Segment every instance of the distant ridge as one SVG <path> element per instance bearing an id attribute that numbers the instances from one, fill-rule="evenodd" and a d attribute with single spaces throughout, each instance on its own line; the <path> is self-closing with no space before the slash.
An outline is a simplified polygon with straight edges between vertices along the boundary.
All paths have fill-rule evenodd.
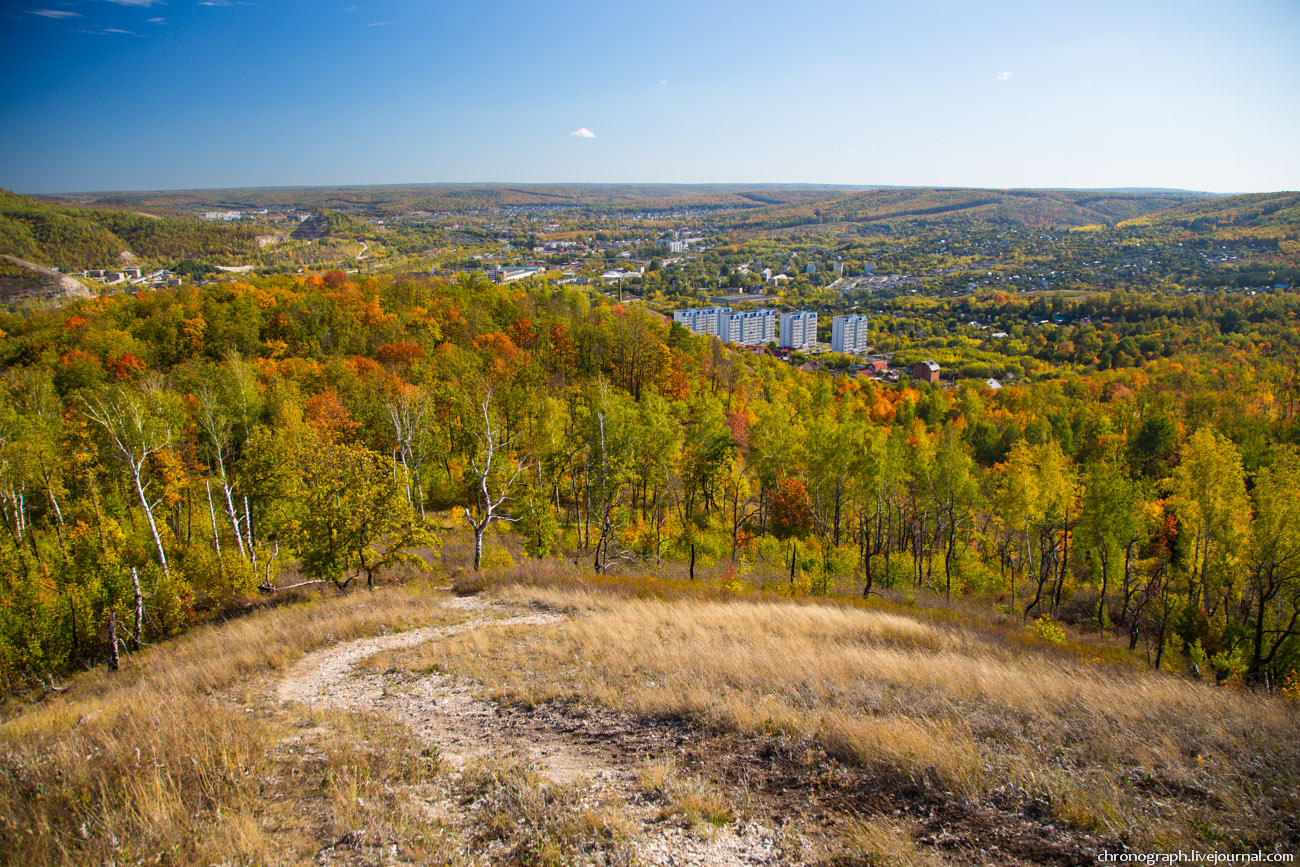
<path id="1" fill-rule="evenodd" d="M 856 224 L 860 229 L 917 227 L 926 224 L 956 228 L 973 228 L 983 226 L 1065 228 L 1093 225 L 1109 226 L 1205 198 L 1188 192 L 1139 194 L 1106 190 L 994 190 L 947 188 L 894 188 L 851 193 L 816 203 L 800 202 L 754 210 L 734 216 L 737 229 L 760 230 L 785 229 L 818 224 Z"/>
<path id="2" fill-rule="evenodd" d="M 1079 225 L 1094 222 L 1111 223 L 1198 198 L 1210 198 L 1209 194 L 1183 190 L 1129 191 L 1098 189 L 1071 190 L 995 189 L 869 185 L 793 184 L 582 184 L 472 183 L 321 187 L 277 187 L 178 191 L 70 194 L 40 197 L 43 202 L 102 208 L 207 210 L 216 209 L 285 209 L 293 207 L 331 215 L 330 211 L 372 218 L 388 218 L 416 212 L 459 214 L 524 207 L 567 208 L 646 213 L 703 210 L 756 211 L 763 208 L 812 208 L 853 210 L 839 205 L 864 196 L 926 201 L 916 204 L 918 212 L 974 197 L 1038 197 L 1044 205 L 1037 214 L 1026 208 L 993 219 L 1037 225 Z M 1116 214 L 1072 212 L 1069 201 L 1097 196 L 1129 198 Z M 870 206 L 865 217 L 883 217 Z M 340 229 L 331 218 L 331 235 Z M 804 223 L 822 220 L 791 217 Z"/>

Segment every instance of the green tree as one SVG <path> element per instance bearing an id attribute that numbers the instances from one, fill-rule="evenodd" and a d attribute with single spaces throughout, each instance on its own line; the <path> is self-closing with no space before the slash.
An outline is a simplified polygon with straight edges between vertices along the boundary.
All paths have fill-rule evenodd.
<path id="1" fill-rule="evenodd" d="M 1275 449 L 1272 464 L 1259 472 L 1253 494 L 1255 513 L 1247 565 L 1247 592 L 1246 607 L 1250 630 L 1251 655 L 1246 674 L 1257 682 L 1269 671 L 1275 678 L 1288 669 L 1275 665 L 1289 647 L 1293 658 L 1298 655 L 1295 647 L 1300 625 L 1300 455 L 1294 447 L 1285 446 Z"/>
<path id="2" fill-rule="evenodd" d="M 1092 466 L 1085 478 L 1079 525 L 1079 535 L 1088 547 L 1095 581 L 1099 585 L 1096 617 L 1099 630 L 1104 630 L 1109 621 L 1107 607 L 1108 592 L 1117 567 L 1125 577 L 1129 574 L 1135 554 L 1144 534 L 1143 503 L 1139 484 L 1129 476 L 1117 461 L 1107 458 Z"/>
<path id="3" fill-rule="evenodd" d="M 1179 527 L 1180 545 L 1183 551 L 1191 607 L 1204 607 L 1212 619 L 1222 606 L 1223 614 L 1240 588 L 1237 584 L 1248 537 L 1250 513 L 1241 458 L 1233 442 L 1203 426 L 1195 432 L 1184 445 L 1171 484 Z"/>
<path id="4" fill-rule="evenodd" d="M 424 560 L 411 549 L 419 547 L 437 548 L 437 539 L 416 515 L 406 497 L 401 472 L 395 474 L 390 460 L 362 445 L 321 437 L 301 436 L 290 451 L 295 474 L 284 505 L 287 520 L 281 525 L 300 560 L 302 571 L 316 581 L 330 581 L 342 591 L 360 574 L 364 574 L 369 588 L 382 570 L 402 562 L 424 567 Z"/>

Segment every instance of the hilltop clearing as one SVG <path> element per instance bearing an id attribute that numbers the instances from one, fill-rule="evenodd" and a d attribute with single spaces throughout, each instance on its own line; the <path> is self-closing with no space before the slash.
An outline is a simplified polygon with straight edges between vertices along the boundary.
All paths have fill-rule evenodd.
<path id="1" fill-rule="evenodd" d="M 565 566 L 533 562 L 494 575 L 482 595 L 457 598 L 427 586 L 396 587 L 274 608 L 137 653 L 116 676 L 86 673 L 40 703 L 9 707 L 1 732 L 0 843 L 17 864 L 144 863 L 161 855 L 168 863 L 467 864 L 1085 864 L 1103 852 L 1183 848 L 1290 851 L 1296 844 L 1297 723 L 1283 703 L 1088 658 L 993 621 L 968 622 L 953 613 L 734 593 L 710 581 L 690 585 L 666 577 L 579 579 Z"/>

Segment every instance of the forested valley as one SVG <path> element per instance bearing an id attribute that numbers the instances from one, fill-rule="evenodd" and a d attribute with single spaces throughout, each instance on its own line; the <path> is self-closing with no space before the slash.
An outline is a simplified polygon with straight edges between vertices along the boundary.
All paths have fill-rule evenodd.
<path id="1" fill-rule="evenodd" d="M 722 592 L 883 598 L 904 604 L 955 604 L 1013 617 L 1044 642 L 1094 641 L 1096 653 L 1250 689 L 1300 693 L 1300 452 L 1297 303 L 1295 294 L 1100 294 L 1027 300 L 991 292 L 931 303 L 929 332 L 972 315 L 1023 323 L 1009 352 L 1020 374 L 998 389 L 972 376 L 942 386 L 802 371 L 771 356 L 692 334 L 639 304 L 626 306 L 582 287 L 336 271 L 259 277 L 76 301 L 59 308 L 0 316 L 0 518 L 0 677 L 7 692 L 39 689 L 82 667 L 117 663 L 118 655 L 303 586 L 348 593 L 413 576 L 438 561 L 441 538 L 453 530 L 474 534 L 473 570 L 511 563 L 505 530 L 524 559 L 557 558 L 583 574 L 653 574 L 663 562 Z M 1038 316 L 1089 322 L 1071 339 L 1044 336 Z M 908 328 L 879 333 L 906 351 Z"/>

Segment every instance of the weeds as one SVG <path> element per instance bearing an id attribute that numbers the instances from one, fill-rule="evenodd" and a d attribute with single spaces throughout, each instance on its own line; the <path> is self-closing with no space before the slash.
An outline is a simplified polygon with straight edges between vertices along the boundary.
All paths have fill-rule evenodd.
<path id="1" fill-rule="evenodd" d="M 474 849 L 490 851 L 493 863 L 526 867 L 556 867 L 575 864 L 632 865 L 631 830 L 623 816 L 623 804 L 592 796 L 581 784 L 561 785 L 546 782 L 534 767 L 507 753 L 466 767 L 458 787 L 472 815 Z"/>
<path id="2" fill-rule="evenodd" d="M 638 776 L 642 791 L 658 799 L 662 805 L 659 820 L 680 817 L 694 832 L 711 831 L 726 824 L 737 816 L 724 791 L 710 783 L 701 776 L 683 773 L 671 756 L 648 761 L 640 770 Z"/>
<path id="3" fill-rule="evenodd" d="M 863 867 L 939 867 L 942 863 L 938 858 L 919 849 L 915 842 L 912 828 L 906 823 L 894 822 L 880 816 L 867 819 L 853 819 L 847 825 L 843 837 L 845 851 L 835 858 L 835 863 L 844 867 L 859 865 Z"/>

